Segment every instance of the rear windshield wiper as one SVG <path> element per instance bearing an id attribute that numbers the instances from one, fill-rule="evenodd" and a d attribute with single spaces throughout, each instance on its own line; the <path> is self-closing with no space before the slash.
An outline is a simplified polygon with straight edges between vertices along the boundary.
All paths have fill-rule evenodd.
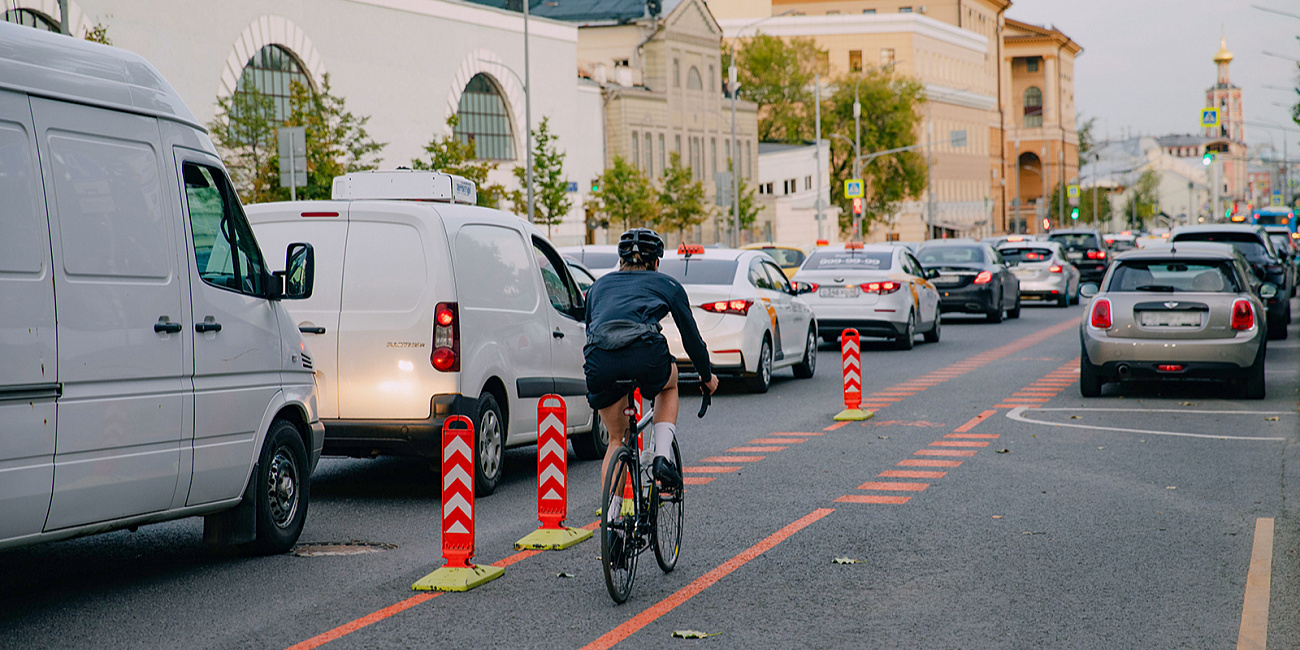
<path id="1" fill-rule="evenodd" d="M 1169 285 L 1142 285 L 1135 288 L 1138 291 L 1161 292 L 1175 292 L 1176 288 Z"/>

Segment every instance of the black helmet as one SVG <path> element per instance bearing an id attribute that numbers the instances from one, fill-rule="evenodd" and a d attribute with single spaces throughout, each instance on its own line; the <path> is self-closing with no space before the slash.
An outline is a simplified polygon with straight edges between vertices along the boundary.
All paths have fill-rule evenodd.
<path id="1" fill-rule="evenodd" d="M 634 228 L 622 233 L 618 246 L 618 252 L 621 259 L 628 262 L 639 263 L 646 263 L 652 260 L 662 258 L 664 250 L 664 244 L 662 239 L 654 230 L 646 228 Z"/>

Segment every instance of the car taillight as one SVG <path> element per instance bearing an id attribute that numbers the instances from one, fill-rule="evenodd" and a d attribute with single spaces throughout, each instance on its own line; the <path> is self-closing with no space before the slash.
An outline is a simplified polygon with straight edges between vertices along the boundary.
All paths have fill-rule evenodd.
<path id="1" fill-rule="evenodd" d="M 1239 299 L 1234 301 L 1231 320 L 1231 326 L 1233 330 L 1242 331 L 1251 329 L 1254 325 L 1254 314 L 1253 309 L 1249 301 L 1244 299 Z"/>
<path id="2" fill-rule="evenodd" d="M 805 282 L 794 282 L 797 289 L 807 292 L 816 292 L 820 287 L 819 283 Z"/>
<path id="3" fill-rule="evenodd" d="M 1108 299 L 1100 298 L 1093 302 L 1090 322 L 1092 327 L 1099 329 L 1109 329 L 1112 325 L 1111 305 Z"/>
<path id="4" fill-rule="evenodd" d="M 986 284 L 992 281 L 992 275 L 991 271 L 984 270 L 980 272 L 976 277 L 973 284 Z"/>
<path id="5" fill-rule="evenodd" d="M 436 369 L 443 372 L 458 372 L 460 368 L 460 333 L 457 303 L 438 303 L 435 308 L 433 345 L 434 349 L 430 358 L 432 366 Z"/>
<path id="6" fill-rule="evenodd" d="M 747 315 L 748 310 L 753 304 L 753 300 L 730 300 L 726 301 L 717 301 L 700 305 L 701 309 L 714 313 L 740 315 Z"/>
<path id="7" fill-rule="evenodd" d="M 881 282 L 872 282 L 859 285 L 860 289 L 865 293 L 875 293 L 883 295 L 893 293 L 897 291 L 902 287 L 901 283 L 893 281 L 885 281 Z"/>
<path id="8" fill-rule="evenodd" d="M 1049 272 L 1058 274 L 1063 272 L 1063 267 L 1059 265 L 1051 265 L 1049 268 Z"/>
<path id="9" fill-rule="evenodd" d="M 1105 259 L 1106 256 L 1106 252 L 1101 250 L 1088 250 L 1086 254 L 1087 259 Z"/>

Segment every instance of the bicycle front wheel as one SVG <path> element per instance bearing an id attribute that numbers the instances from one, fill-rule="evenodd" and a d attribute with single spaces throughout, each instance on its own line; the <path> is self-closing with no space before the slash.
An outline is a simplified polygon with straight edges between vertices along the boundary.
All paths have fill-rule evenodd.
<path id="1" fill-rule="evenodd" d="M 674 570 L 681 547 L 683 511 L 683 499 L 684 487 L 669 488 L 655 485 L 651 495 L 650 514 L 653 521 L 652 533 L 654 550 L 658 565 L 665 574 Z M 674 438 L 672 448 L 674 465 L 682 472 L 682 462 L 677 442 Z"/>
<path id="2" fill-rule="evenodd" d="M 620 604 L 626 601 L 630 594 L 634 580 L 637 556 L 635 540 L 639 506 L 637 498 L 624 499 L 625 487 L 635 496 L 637 469 L 632 451 L 625 447 L 620 447 L 609 467 L 603 483 L 602 500 L 602 513 L 600 522 L 602 567 L 608 592 L 613 600 Z"/>

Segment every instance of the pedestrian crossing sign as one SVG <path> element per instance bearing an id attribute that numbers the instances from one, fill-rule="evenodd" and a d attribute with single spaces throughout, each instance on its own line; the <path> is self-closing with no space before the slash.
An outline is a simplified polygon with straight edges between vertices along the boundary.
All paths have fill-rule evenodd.
<path id="1" fill-rule="evenodd" d="M 1201 127 L 1206 128 L 1212 128 L 1220 126 L 1220 121 L 1219 110 L 1216 108 L 1206 108 L 1201 110 L 1200 119 Z"/>
<path id="2" fill-rule="evenodd" d="M 850 179 L 844 181 L 844 194 L 846 198 L 860 198 L 864 196 L 863 185 L 862 179 Z"/>

